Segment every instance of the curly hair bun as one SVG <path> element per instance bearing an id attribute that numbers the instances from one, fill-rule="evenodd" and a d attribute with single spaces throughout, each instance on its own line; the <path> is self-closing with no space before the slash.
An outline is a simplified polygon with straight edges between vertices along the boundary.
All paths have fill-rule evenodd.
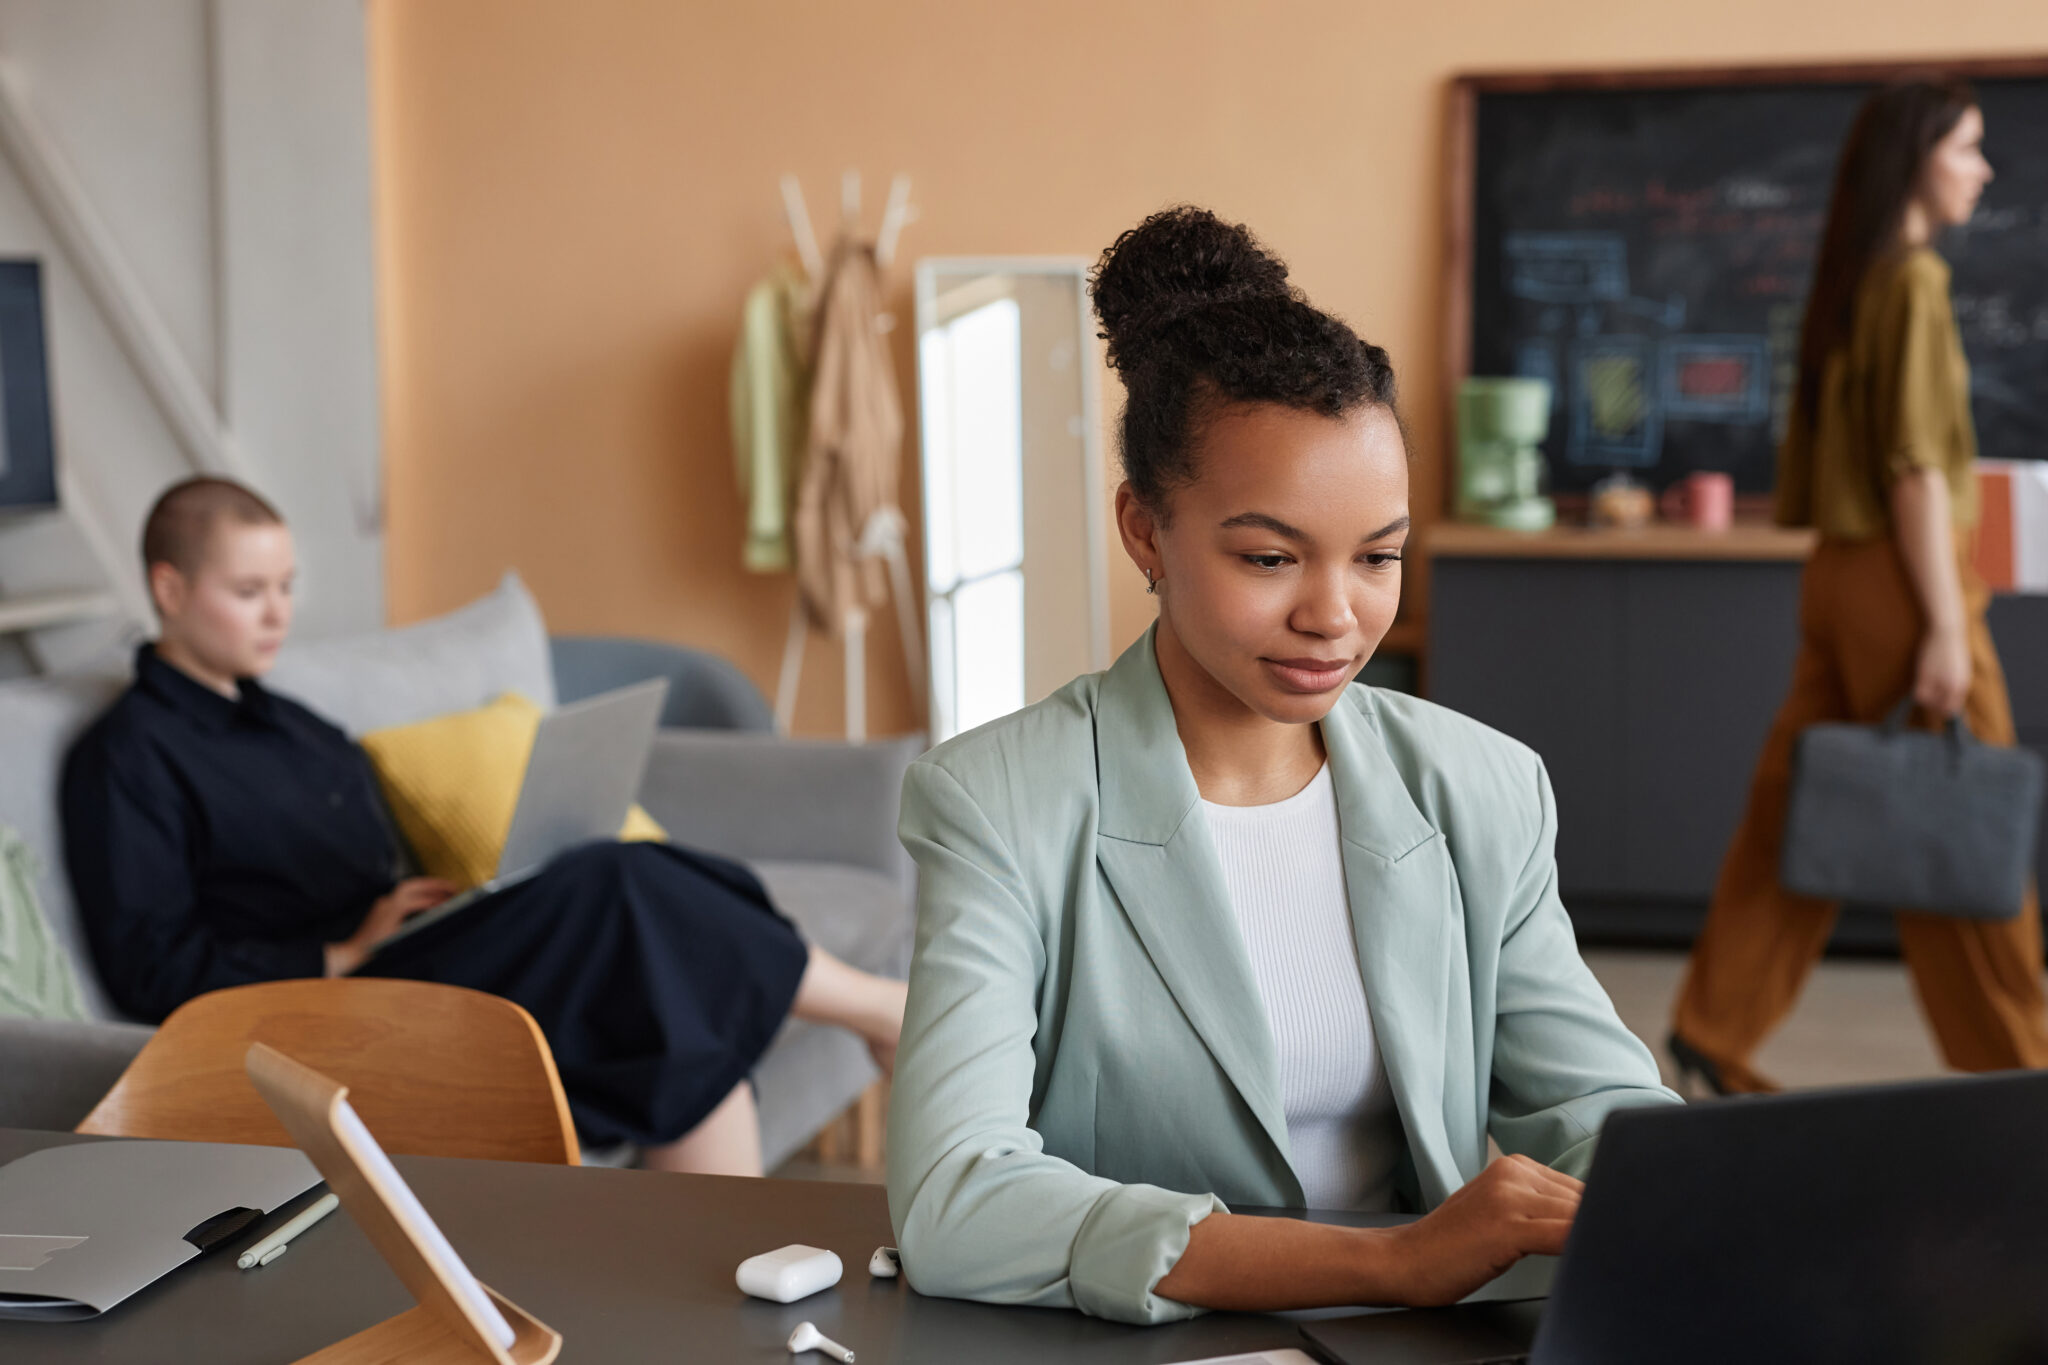
<path id="1" fill-rule="evenodd" d="M 1091 276 L 1095 309 L 1102 323 L 1110 364 L 1121 371 L 1141 358 L 1145 340 L 1192 313 L 1213 305 L 1261 299 L 1300 299 L 1287 282 L 1288 267 L 1259 243 L 1245 225 L 1227 223 L 1210 210 L 1183 204 L 1157 213 L 1125 232 L 1102 254 Z"/>
<path id="2" fill-rule="evenodd" d="M 1361 339 L 1345 322 L 1316 308 L 1288 283 L 1288 268 L 1243 226 L 1228 224 L 1206 209 L 1183 205 L 1153 215 L 1122 235 L 1103 253 L 1092 274 L 1093 300 L 1112 364 L 1128 393 L 1121 421 L 1121 458 L 1127 479 L 1143 501 L 1162 510 L 1171 491 L 1197 477 L 1196 448 L 1204 421 L 1223 405 L 1264 403 L 1338 419 L 1362 405 L 1395 406 L 1394 374 L 1386 351 Z"/>

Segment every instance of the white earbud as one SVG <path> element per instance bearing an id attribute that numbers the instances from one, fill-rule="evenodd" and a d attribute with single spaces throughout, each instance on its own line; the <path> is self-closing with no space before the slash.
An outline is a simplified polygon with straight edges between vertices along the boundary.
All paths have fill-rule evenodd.
<path id="1" fill-rule="evenodd" d="M 896 1248 L 878 1247 L 872 1255 L 869 1265 L 870 1275 L 877 1278 L 896 1278 L 900 1272 L 900 1255 Z"/>
<path id="2" fill-rule="evenodd" d="M 792 1354 L 808 1351 L 817 1351 L 846 1365 L 852 1365 L 855 1359 L 855 1352 L 822 1335 L 813 1323 L 803 1322 L 796 1327 L 788 1341 L 787 1348 Z"/>

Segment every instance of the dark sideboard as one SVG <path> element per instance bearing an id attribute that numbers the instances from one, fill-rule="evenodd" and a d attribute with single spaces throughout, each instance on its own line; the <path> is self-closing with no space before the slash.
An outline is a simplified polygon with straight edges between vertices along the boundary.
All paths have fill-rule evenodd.
<path id="1" fill-rule="evenodd" d="M 1684 943 L 1695 933 L 1742 806 L 1761 743 L 1788 686 L 1796 647 L 1798 584 L 1810 539 L 1801 533 L 1747 526 L 1720 537 L 1674 527 L 1619 534 L 1562 529 L 1535 538 L 1446 522 L 1432 528 L 1426 695 L 1530 744 L 1546 761 L 1559 803 L 1559 887 L 1587 941 Z M 2021 741 L 2048 757 L 2048 596 L 2005 596 L 1994 601 L 1990 619 L 2007 675 Z M 1850 912 L 1836 931 L 1837 948 L 1883 952 L 1894 944 L 1890 916 Z M 2048 882 L 2048 829 L 2038 852 L 2043 882 Z"/>

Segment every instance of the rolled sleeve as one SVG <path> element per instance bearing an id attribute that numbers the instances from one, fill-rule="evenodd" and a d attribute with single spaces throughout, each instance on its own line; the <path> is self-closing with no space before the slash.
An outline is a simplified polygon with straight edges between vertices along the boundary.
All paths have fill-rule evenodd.
<path id="1" fill-rule="evenodd" d="M 1956 414 L 1968 408 L 1965 373 L 1956 356 L 1958 344 L 1945 272 L 1909 264 L 1888 302 L 1886 325 L 1881 334 L 1890 344 L 1876 357 L 1874 395 L 1880 406 L 1879 427 L 1887 488 L 1902 475 L 1925 469 L 1949 475 L 1973 453 L 1959 448 Z"/>
<path id="2" fill-rule="evenodd" d="M 1194 1226 L 1213 1213 L 1229 1211 L 1214 1195 L 1186 1195 L 1146 1185 L 1121 1185 L 1107 1191 L 1089 1212 L 1074 1243 L 1070 1274 L 1075 1305 L 1085 1313 L 1113 1320 L 1147 1324 L 1189 1318 L 1202 1310 L 1157 1295 L 1153 1290 L 1184 1254 Z"/>

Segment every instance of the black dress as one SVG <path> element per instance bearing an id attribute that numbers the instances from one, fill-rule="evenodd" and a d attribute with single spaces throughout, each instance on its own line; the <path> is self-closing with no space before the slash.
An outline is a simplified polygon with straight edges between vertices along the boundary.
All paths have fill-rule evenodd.
<path id="1" fill-rule="evenodd" d="M 183 1002 L 210 989 L 324 973 L 324 945 L 345 939 L 402 874 L 401 854 L 365 755 L 344 733 L 303 707 L 246 679 L 232 701 L 177 671 L 146 645 L 137 655 L 135 684 L 80 739 L 66 759 L 61 795 L 66 863 L 100 978 L 117 1006 L 134 1017 L 159 1021 Z M 693 1128 L 754 1066 L 788 1013 L 809 955 L 795 928 L 775 911 L 759 881 L 740 864 L 664 844 L 600 842 L 570 850 L 539 872 L 391 945 L 358 972 L 472 987 L 516 1001 L 535 1017 L 551 1046 L 580 1135 L 588 1143 L 666 1144 Z"/>

